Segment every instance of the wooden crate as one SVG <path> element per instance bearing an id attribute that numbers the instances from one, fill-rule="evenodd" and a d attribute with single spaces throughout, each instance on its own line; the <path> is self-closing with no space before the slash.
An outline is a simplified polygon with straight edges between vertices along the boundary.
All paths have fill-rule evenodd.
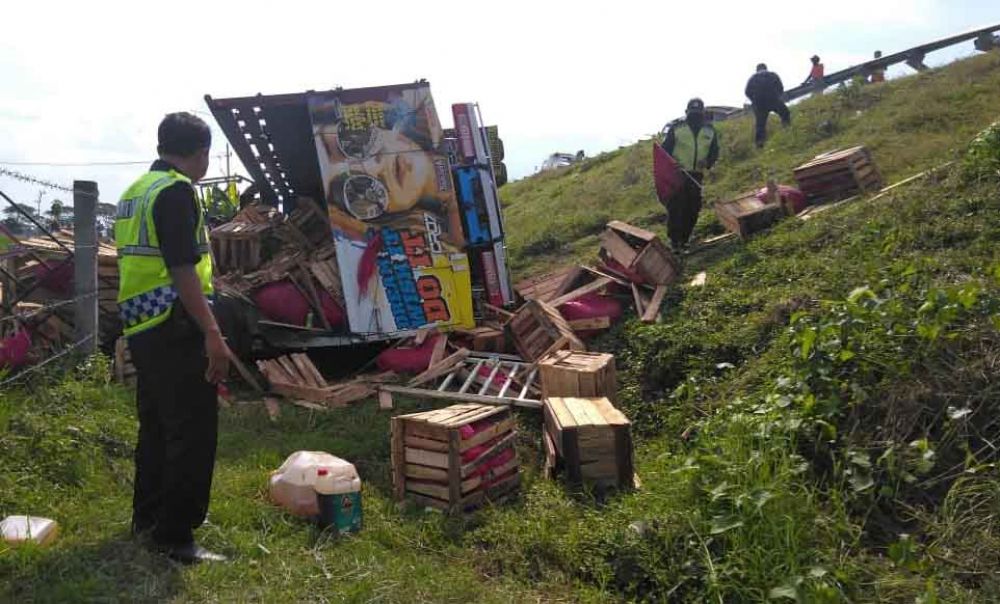
<path id="1" fill-rule="evenodd" d="M 879 191 L 882 186 L 882 178 L 867 148 L 862 145 L 848 149 L 835 151 L 818 156 L 812 160 L 794 169 L 794 175 L 798 185 L 810 203 L 820 203 L 842 199 L 858 194 L 865 194 Z"/>
<path id="2" fill-rule="evenodd" d="M 505 328 L 509 331 L 516 350 L 523 359 L 534 362 L 539 360 L 548 354 L 558 349 L 587 350 L 581 340 L 577 337 L 569 324 L 553 307 L 537 300 L 528 300 L 509 321 Z"/>
<path id="3" fill-rule="evenodd" d="M 542 388 L 542 393 L 545 398 L 554 397 L 605 397 L 614 402 L 617 398 L 617 386 L 615 360 L 614 355 L 605 353 L 576 351 L 558 351 L 539 361 L 539 369 Z"/>
<path id="4" fill-rule="evenodd" d="M 516 434 L 514 418 L 510 407 L 470 404 L 455 405 L 442 409 L 392 417 L 391 430 L 391 451 L 394 491 L 397 500 L 410 499 L 418 503 L 453 512 L 462 512 L 479 506 L 488 501 L 499 502 L 516 490 L 520 481 L 519 464 L 514 445 Z M 475 434 L 463 435 L 465 426 L 478 428 Z"/>
<path id="5" fill-rule="evenodd" d="M 630 225 L 620 221 L 611 221 L 600 237 L 603 255 L 614 260 L 629 272 L 637 274 L 647 283 L 653 285 L 668 285 L 678 278 L 681 268 L 679 262 L 673 254 L 653 232 Z"/>
<path id="6" fill-rule="evenodd" d="M 716 201 L 714 205 L 715 212 L 721 223 L 730 231 L 744 238 L 754 233 L 770 227 L 784 216 L 784 211 L 779 203 L 766 203 L 757 198 L 756 193 L 748 193 L 735 199 L 726 201 Z"/>
<path id="7" fill-rule="evenodd" d="M 262 262 L 262 245 L 265 234 L 273 228 L 270 224 L 266 224 L 234 222 L 229 222 L 219 226 L 212 230 L 210 239 L 213 250 L 213 255 L 218 271 L 222 273 L 236 271 L 249 272 L 258 269 Z"/>
<path id="8" fill-rule="evenodd" d="M 501 353 L 506 352 L 506 337 L 503 330 L 487 326 L 478 326 L 471 329 L 457 328 L 451 331 L 455 339 L 471 351 L 480 352 L 492 352 Z"/>
<path id="9" fill-rule="evenodd" d="M 553 472 L 562 469 L 571 484 L 589 484 L 602 488 L 609 487 L 630 488 L 634 486 L 633 451 L 630 422 L 607 398 L 589 398 L 549 397 L 544 402 L 544 418 L 547 453 L 547 467 Z"/>

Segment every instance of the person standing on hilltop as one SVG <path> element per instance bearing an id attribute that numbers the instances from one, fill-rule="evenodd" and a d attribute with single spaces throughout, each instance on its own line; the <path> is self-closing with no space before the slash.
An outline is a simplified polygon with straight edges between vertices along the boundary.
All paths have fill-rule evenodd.
<path id="1" fill-rule="evenodd" d="M 136 446 L 132 530 L 137 537 L 149 536 L 155 549 L 182 563 L 226 560 L 194 543 L 193 532 L 206 519 L 215 461 L 218 419 L 216 385 L 226 376 L 232 355 L 213 314 L 211 305 L 213 268 L 204 216 L 192 185 L 207 173 L 211 135 L 208 124 L 190 113 L 171 113 L 164 118 L 158 128 L 158 160 L 126 190 L 118 204 L 114 228 L 120 275 L 118 304 L 137 377 L 138 442 Z"/>
<path id="2" fill-rule="evenodd" d="M 684 120 L 670 127 L 661 146 L 676 162 L 684 177 L 681 188 L 664 202 L 668 212 L 667 229 L 671 245 L 675 251 L 686 251 L 702 206 L 702 185 L 704 172 L 712 168 L 719 158 L 719 137 L 712 124 L 706 122 L 704 102 L 699 98 L 693 98 L 688 102 Z"/>
<path id="3" fill-rule="evenodd" d="M 808 76 L 803 82 L 802 86 L 811 85 L 815 88 L 814 94 L 818 94 L 822 93 L 824 83 L 825 67 L 818 55 L 813 55 L 810 60 L 812 65 Z"/>
<path id="4" fill-rule="evenodd" d="M 787 106 L 781 98 L 784 92 L 783 83 L 778 75 L 768 70 L 766 64 L 761 63 L 757 65 L 756 73 L 748 81 L 744 92 L 751 102 L 755 117 L 755 143 L 758 148 L 762 148 L 767 136 L 767 121 L 771 112 L 777 113 L 781 119 L 783 125 L 787 127 L 791 122 L 790 113 Z"/>

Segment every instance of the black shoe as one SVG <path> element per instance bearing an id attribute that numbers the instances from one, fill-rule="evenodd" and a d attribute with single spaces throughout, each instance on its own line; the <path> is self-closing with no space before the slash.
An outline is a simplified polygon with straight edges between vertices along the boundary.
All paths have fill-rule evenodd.
<path id="1" fill-rule="evenodd" d="M 201 562 L 225 562 L 229 560 L 225 556 L 210 551 L 202 547 L 195 542 L 183 545 L 167 546 L 159 546 L 157 549 L 169 558 L 183 564 L 193 564 Z"/>

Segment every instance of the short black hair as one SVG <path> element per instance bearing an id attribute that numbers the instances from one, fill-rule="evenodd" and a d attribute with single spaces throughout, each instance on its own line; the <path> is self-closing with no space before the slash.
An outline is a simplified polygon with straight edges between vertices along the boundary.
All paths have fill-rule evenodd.
<path id="1" fill-rule="evenodd" d="M 158 129 L 158 145 L 157 149 L 160 154 L 174 155 L 181 157 L 188 157 L 211 146 L 211 131 L 208 125 L 200 118 L 188 112 L 168 113 L 160 123 Z"/>

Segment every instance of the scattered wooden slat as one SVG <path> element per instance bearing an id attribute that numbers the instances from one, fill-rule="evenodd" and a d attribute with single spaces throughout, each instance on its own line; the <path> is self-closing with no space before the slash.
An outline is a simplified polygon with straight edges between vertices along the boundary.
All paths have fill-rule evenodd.
<path id="1" fill-rule="evenodd" d="M 392 393 L 388 391 L 383 389 L 378 389 L 378 396 L 379 408 L 385 410 L 390 410 L 394 408 L 394 403 Z"/>
<path id="2" fill-rule="evenodd" d="M 580 319 L 568 321 L 571 328 L 576 332 L 590 331 L 606 329 L 611 326 L 611 318 L 608 316 L 602 316 L 584 319 Z"/>
<path id="3" fill-rule="evenodd" d="M 629 285 L 631 285 L 631 291 L 633 296 L 633 300 L 636 310 L 637 315 L 641 317 L 644 315 L 644 308 L 641 296 L 640 297 L 639 291 L 636 285 L 633 283 Z"/>
<path id="4" fill-rule="evenodd" d="M 600 290 L 612 283 L 612 280 L 606 277 L 600 277 L 590 283 L 552 300 L 549 304 L 556 308 L 566 303 L 577 299 L 583 296 Z"/>
<path id="5" fill-rule="evenodd" d="M 667 292 L 667 286 L 659 285 L 656 289 L 650 302 L 641 316 L 642 322 L 647 323 L 655 322 L 659 315 L 661 305 Z"/>
<path id="6" fill-rule="evenodd" d="M 417 386 L 431 381 L 448 373 L 457 365 L 466 359 L 471 352 L 463 347 L 450 356 L 431 366 L 426 370 L 412 379 L 407 385 L 411 387 Z"/>

